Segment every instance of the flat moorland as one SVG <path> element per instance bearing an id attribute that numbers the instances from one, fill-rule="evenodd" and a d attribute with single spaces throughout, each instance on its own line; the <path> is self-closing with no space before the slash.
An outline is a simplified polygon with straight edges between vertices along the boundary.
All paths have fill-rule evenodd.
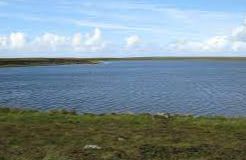
<path id="1" fill-rule="evenodd" d="M 102 61 L 149 61 L 149 60 L 153 61 L 168 60 L 175 60 L 175 61 L 179 60 L 200 61 L 228 61 L 226 62 L 233 61 L 246 61 L 246 57 L 127 57 L 125 58 L 0 58 L 0 67 L 9 67 L 28 66 L 32 66 L 53 65 L 58 65 L 79 64 L 96 64 L 101 62 Z"/>
<path id="2" fill-rule="evenodd" d="M 4 58 L 0 59 L 0 67 L 4 67 L 21 66 L 34 66 L 51 65 L 57 65 L 74 64 L 94 64 L 99 62 L 95 60 L 94 60 L 78 58 Z"/>
<path id="3" fill-rule="evenodd" d="M 61 111 L 49 111 L 45 112 L 2 108 L 0 111 L 0 160 L 97 160 L 162 160 L 171 159 L 211 160 L 218 159 L 229 160 L 236 159 L 241 160 L 246 159 L 246 119 L 242 117 L 238 118 L 210 117 L 200 117 L 173 115 L 127 114 L 107 114 L 103 115 L 83 114 L 77 114 L 73 112 Z"/>

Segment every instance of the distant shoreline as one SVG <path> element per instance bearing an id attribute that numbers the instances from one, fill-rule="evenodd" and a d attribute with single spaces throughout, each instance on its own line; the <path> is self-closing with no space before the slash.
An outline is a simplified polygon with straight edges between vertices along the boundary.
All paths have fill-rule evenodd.
<path id="1" fill-rule="evenodd" d="M 166 57 L 132 57 L 116 58 L 86 58 L 89 60 L 107 61 L 122 61 L 139 60 L 210 60 L 227 61 L 246 61 L 246 57 L 187 57 L 179 57 L 170 56 Z"/>
<path id="2" fill-rule="evenodd" d="M 77 64 L 95 64 L 99 63 L 99 61 L 93 60 L 84 59 L 76 58 L 0 58 L 0 67 L 14 67 L 31 66 L 39 66 L 56 65 L 60 65 Z"/>
<path id="3" fill-rule="evenodd" d="M 58 65 L 79 64 L 97 64 L 101 62 L 102 61 L 145 61 L 150 60 L 154 61 L 163 60 L 200 60 L 207 61 L 205 60 L 214 61 L 246 61 L 246 57 L 127 57 L 125 58 L 0 58 L 0 67 L 12 67 L 33 66 L 37 66 Z"/>

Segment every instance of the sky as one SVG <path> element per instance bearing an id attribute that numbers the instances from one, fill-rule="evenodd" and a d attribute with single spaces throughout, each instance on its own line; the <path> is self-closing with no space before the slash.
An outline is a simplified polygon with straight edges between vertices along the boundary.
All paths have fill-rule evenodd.
<path id="1" fill-rule="evenodd" d="M 27 0 L 0 0 L 0 57 L 116 57 L 171 56 L 246 56 L 246 0 L 51 0 L 47 1 Z"/>

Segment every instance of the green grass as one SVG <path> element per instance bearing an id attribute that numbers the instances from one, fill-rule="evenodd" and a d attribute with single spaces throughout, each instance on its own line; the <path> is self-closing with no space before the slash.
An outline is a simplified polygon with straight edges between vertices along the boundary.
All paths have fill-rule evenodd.
<path id="1" fill-rule="evenodd" d="M 147 114 L 132 115 L 126 114 L 118 114 L 98 115 L 88 114 L 78 115 L 74 112 L 58 111 L 41 112 L 37 111 L 2 108 L 0 111 L 0 160 L 83 160 L 165 160 L 187 159 L 194 160 L 212 160 L 216 159 L 229 160 L 236 159 L 241 160 L 246 159 L 246 118 L 203 117 L 183 116 L 176 115 L 167 117 Z M 85 145 L 97 145 L 102 149 L 85 149 Z"/>

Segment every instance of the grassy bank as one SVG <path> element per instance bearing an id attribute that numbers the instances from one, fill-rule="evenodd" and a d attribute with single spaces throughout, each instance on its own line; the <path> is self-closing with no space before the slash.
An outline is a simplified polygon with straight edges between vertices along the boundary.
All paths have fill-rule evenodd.
<path id="1" fill-rule="evenodd" d="M 174 159 L 197 159 L 201 160 L 208 159 L 220 159 L 227 160 L 236 159 L 241 160 L 246 158 L 246 118 L 200 117 L 196 118 L 191 116 L 154 116 L 146 114 L 134 115 L 120 114 L 122 115 L 94 115 L 90 114 L 78 115 L 77 114 L 63 111 L 44 112 L 32 111 L 25 111 L 9 109 L 0 109 L 0 160 L 12 160 L 16 159 L 25 160 L 92 160 L 102 159 L 117 160 L 123 159 L 126 160 L 151 160 Z"/>
<path id="2" fill-rule="evenodd" d="M 0 67 L 27 66 L 32 66 L 51 65 L 55 65 L 74 64 L 95 64 L 100 62 L 101 61 L 136 61 L 153 60 L 151 61 L 160 60 L 192 60 L 197 61 L 195 60 L 206 61 L 246 61 L 246 57 L 129 57 L 127 58 L 0 58 Z"/>
<path id="3" fill-rule="evenodd" d="M 74 64 L 92 64 L 99 63 L 99 61 L 95 60 L 86 59 L 76 58 L 2 58 L 4 59 L 0 59 L 0 67 L 4 67 L 21 66 L 34 66 L 51 65 L 57 65 Z"/>

